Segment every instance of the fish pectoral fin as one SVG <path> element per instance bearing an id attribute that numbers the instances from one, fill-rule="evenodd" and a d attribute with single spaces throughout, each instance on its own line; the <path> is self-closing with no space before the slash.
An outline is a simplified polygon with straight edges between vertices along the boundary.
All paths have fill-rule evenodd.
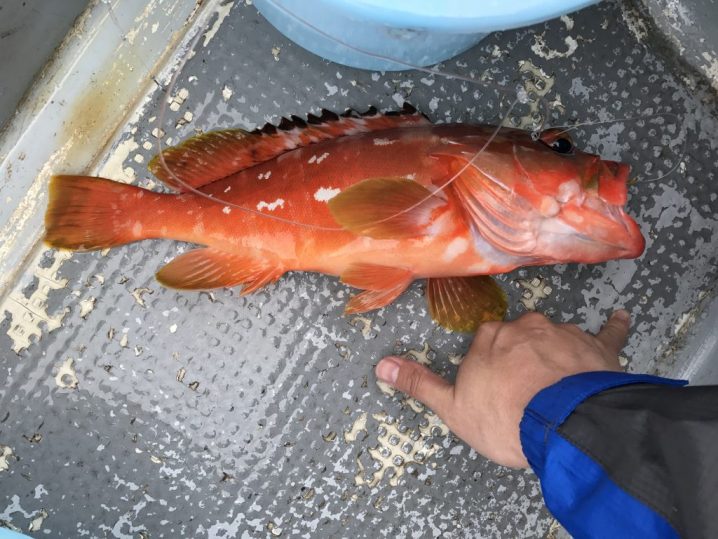
<path id="1" fill-rule="evenodd" d="M 474 332 L 482 322 L 503 320 L 507 309 L 507 301 L 506 294 L 494 279 L 488 276 L 429 278 L 427 285 L 427 297 L 430 316 L 441 326 L 452 331 L 463 332 Z"/>
<path id="2" fill-rule="evenodd" d="M 404 178 L 375 178 L 361 181 L 344 190 L 328 202 L 329 209 L 337 223 L 346 229 L 358 235 L 379 239 L 393 239 L 419 237 L 427 234 L 439 210 L 447 206 L 446 200 L 441 196 L 434 196 L 428 188 L 418 182 Z"/>
<path id="3" fill-rule="evenodd" d="M 410 285 L 414 278 L 413 274 L 407 269 L 371 264 L 354 264 L 341 275 L 341 281 L 353 287 L 362 289 L 365 291 L 351 298 L 345 309 L 346 314 L 360 313 L 386 306 L 393 301 Z"/>
<path id="4" fill-rule="evenodd" d="M 157 280 L 163 285 L 171 288 L 193 290 L 200 290 L 244 285 L 241 295 L 249 294 L 270 283 L 277 280 L 285 271 L 273 256 L 262 253 L 240 254 L 232 253 L 212 248 L 202 248 L 188 252 L 177 257 L 158 271 L 156 275 Z"/>
<path id="5" fill-rule="evenodd" d="M 468 161 L 463 157 L 449 156 L 436 154 L 432 156 L 455 176 L 449 188 L 463 208 L 467 221 L 478 234 L 495 248 L 506 253 L 529 256 L 533 252 L 538 240 L 538 223 L 542 218 L 535 208 L 502 179 L 510 176 L 503 166 L 502 160 L 492 156 L 479 157 L 473 165 L 466 167 Z"/>

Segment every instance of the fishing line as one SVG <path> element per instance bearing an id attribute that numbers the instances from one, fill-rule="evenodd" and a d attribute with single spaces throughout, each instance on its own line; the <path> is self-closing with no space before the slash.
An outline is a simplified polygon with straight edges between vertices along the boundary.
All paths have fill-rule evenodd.
<path id="1" fill-rule="evenodd" d="M 687 153 L 688 131 L 685 122 L 681 122 L 681 117 L 674 113 L 656 113 L 644 116 L 619 118 L 615 119 L 601 121 L 585 122 L 575 124 L 555 126 L 551 129 L 563 129 L 557 133 L 559 135 L 571 131 L 580 127 L 610 124 L 621 122 L 637 122 L 643 120 L 649 120 L 658 117 L 666 117 L 673 118 L 678 126 L 680 125 L 678 136 L 683 136 L 683 140 L 681 144 L 681 153 L 677 155 L 676 164 L 671 167 L 667 172 L 655 178 L 643 179 L 637 178 L 633 183 L 653 183 L 663 179 L 671 174 L 680 167 Z M 679 137 L 675 137 L 674 140 Z"/>
<path id="2" fill-rule="evenodd" d="M 128 42 L 127 33 L 122 28 L 115 14 L 111 4 L 112 0 L 100 0 L 107 8 L 109 17 L 112 23 L 117 29 L 119 32 L 123 42 Z M 146 72 L 149 73 L 152 80 L 160 89 L 164 88 L 157 78 L 152 72 L 152 70 L 140 55 L 133 53 L 134 58 L 140 62 L 145 69 Z"/>
<path id="3" fill-rule="evenodd" d="M 311 29 L 328 38 L 355 51 L 368 55 L 376 59 L 398 63 L 408 68 L 450 79 L 456 79 L 486 87 L 492 88 L 500 93 L 509 94 L 509 89 L 458 74 L 444 72 L 436 69 L 416 65 L 359 48 L 332 36 L 270 0 L 271 4 Z M 161 164 L 170 177 L 187 191 L 211 201 L 280 222 L 310 229 L 328 231 L 347 231 L 342 227 L 329 227 L 307 223 L 264 213 L 258 210 L 227 201 L 197 189 L 181 179 L 174 173 L 166 162 L 163 151 L 162 137 L 158 137 L 158 157 Z M 516 97 L 510 105 L 508 110 L 481 148 L 452 176 L 427 196 L 410 206 L 385 218 L 368 223 L 368 226 L 380 224 L 396 218 L 413 210 L 443 191 L 471 166 L 481 154 L 494 140 L 513 110 L 519 102 L 528 103 L 528 93 L 522 88 L 516 91 Z M 167 90 L 167 96 L 171 96 L 177 80 L 187 62 L 191 57 L 196 45 L 203 33 L 204 26 L 198 32 L 190 44 L 188 50 L 174 73 Z M 161 103 L 157 121 L 160 128 L 164 125 L 164 120 L 168 99 L 163 99 Z"/>
<path id="4" fill-rule="evenodd" d="M 388 217 L 369 223 L 369 225 L 376 225 L 393 219 L 411 211 L 443 191 L 471 166 L 494 140 L 506 123 L 515 107 L 520 103 L 525 104 L 531 102 L 531 97 L 525 88 L 519 85 L 513 90 L 481 80 L 455 73 L 447 72 L 431 67 L 418 66 L 403 60 L 366 50 L 348 43 L 326 32 L 272 0 L 265 0 L 274 7 L 315 32 L 345 47 L 375 59 L 395 63 L 407 68 L 448 79 L 455 79 L 494 90 L 501 94 L 515 96 L 506 113 L 481 148 L 452 176 L 423 199 L 412 205 Z M 293 220 L 270 214 L 213 196 L 190 185 L 175 174 L 164 158 L 163 135 L 163 128 L 167 105 L 173 99 L 172 94 L 178 79 L 189 59 L 193 57 L 198 42 L 204 34 L 208 21 L 205 21 L 197 30 L 195 35 L 189 43 L 186 52 L 176 67 L 161 101 L 156 125 L 160 128 L 158 139 L 158 158 L 163 168 L 172 179 L 186 191 L 216 203 L 279 222 L 310 229 L 328 231 L 345 231 L 344 227 L 329 227 Z M 638 121 L 660 116 L 672 116 L 677 119 L 676 114 L 662 113 L 655 115 L 576 124 L 557 127 L 565 128 L 565 132 L 584 126 L 614 123 L 622 121 Z M 549 107 L 543 96 L 534 95 L 535 100 L 543 110 L 543 114 L 539 114 L 541 122 L 532 133 L 534 140 L 538 139 L 548 118 Z M 640 181 L 644 183 L 657 181 L 667 176 L 677 169 L 684 155 L 683 153 L 677 164 L 665 174 L 655 179 Z M 105 0 L 112 22 L 122 32 L 118 22 L 115 18 L 108 0 Z M 154 75 L 153 80 L 162 88 Z M 687 141 L 685 136 L 684 149 Z"/>

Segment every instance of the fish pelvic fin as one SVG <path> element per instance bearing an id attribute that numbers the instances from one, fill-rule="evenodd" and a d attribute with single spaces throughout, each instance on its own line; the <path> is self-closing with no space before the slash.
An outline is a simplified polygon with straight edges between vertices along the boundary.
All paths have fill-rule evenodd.
<path id="1" fill-rule="evenodd" d="M 138 187 L 102 178 L 83 176 L 58 175 L 51 178 L 49 185 L 49 201 L 45 216 L 45 243 L 51 247 L 81 251 L 99 250 L 151 237 L 149 229 L 143 225 L 145 220 L 140 208 L 146 207 L 147 200 L 141 201 L 147 195 L 157 197 L 163 196 Z"/>
<path id="2" fill-rule="evenodd" d="M 420 237 L 429 233 L 430 225 L 434 222 L 435 211 L 447 206 L 447 201 L 438 196 L 433 196 L 430 190 L 418 182 L 404 178 L 376 178 L 365 180 L 355 184 L 343 191 L 328 202 L 329 210 L 338 224 L 357 235 L 366 236 L 376 239 L 394 239 Z"/>
<path id="3" fill-rule="evenodd" d="M 186 185 L 198 188 L 274 158 L 288 151 L 327 140 L 360 133 L 430 124 L 429 120 L 406 103 L 402 110 L 391 113 L 381 114 L 373 107 L 363 114 L 348 109 L 342 116 L 323 109 L 320 116 L 309 114 L 305 120 L 296 116 L 281 119 L 278 125 L 268 124 L 251 132 L 240 129 L 211 131 L 192 137 L 173 147 L 163 150 L 161 159 L 158 153 L 150 162 L 148 168 L 159 180 L 176 190 L 187 191 Z"/>
<path id="4" fill-rule="evenodd" d="M 507 301 L 506 294 L 494 279 L 489 276 L 472 276 L 466 277 L 428 278 L 427 286 L 427 297 L 430 314 L 433 320 L 446 329 L 458 332 L 475 332 L 482 322 L 503 320 L 507 309 Z"/>
<path id="5" fill-rule="evenodd" d="M 243 285 L 242 296 L 256 291 L 266 285 L 279 279 L 285 270 L 278 262 L 275 256 L 264 252 L 255 252 L 248 254 L 237 254 L 213 248 L 199 248 L 177 257 L 158 271 L 155 278 L 162 284 L 170 288 L 190 290 L 202 290 Z"/>
<path id="6" fill-rule="evenodd" d="M 341 281 L 353 287 L 365 290 L 350 299 L 345 309 L 345 314 L 356 314 L 384 307 L 392 302 L 410 285 L 414 278 L 413 274 L 407 269 L 361 263 L 352 265 L 341 276 Z"/>

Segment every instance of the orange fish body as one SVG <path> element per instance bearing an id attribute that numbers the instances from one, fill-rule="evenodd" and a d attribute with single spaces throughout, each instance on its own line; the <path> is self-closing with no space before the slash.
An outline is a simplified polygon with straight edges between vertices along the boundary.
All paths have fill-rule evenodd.
<path id="1" fill-rule="evenodd" d="M 401 115 L 337 116 L 326 113 L 320 119 L 310 115 L 308 124 L 297 118 L 250 134 L 240 131 L 207 133 L 168 150 L 149 167 L 168 185 L 186 191 L 179 194 L 162 194 L 102 179 L 73 176 L 54 177 L 46 222 L 48 244 L 84 251 L 150 238 L 182 240 L 206 246 L 179 256 L 156 274 L 161 283 L 177 288 L 200 289 L 240 285 L 247 294 L 277 279 L 286 271 L 314 271 L 339 276 L 346 283 L 364 291 L 350 300 L 346 312 L 360 312 L 388 305 L 416 278 L 430 278 L 427 290 L 431 315 L 447 328 L 469 331 L 482 321 L 502 317 L 506 307 L 504 293 L 486 275 L 507 272 L 519 266 L 565 262 L 593 262 L 640 255 L 645 243 L 636 223 L 624 213 L 628 167 L 576 151 L 566 135 L 549 130 L 536 142 L 525 131 L 502 129 L 481 153 L 495 127 L 464 125 L 433 125 L 411 110 Z M 186 190 L 188 184 L 205 195 Z"/>

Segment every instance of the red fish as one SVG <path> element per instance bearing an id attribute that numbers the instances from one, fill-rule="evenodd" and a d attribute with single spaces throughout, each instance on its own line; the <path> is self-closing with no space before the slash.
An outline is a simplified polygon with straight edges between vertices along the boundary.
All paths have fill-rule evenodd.
<path id="1" fill-rule="evenodd" d="M 415 279 L 426 278 L 430 314 L 442 325 L 453 330 L 470 331 L 483 321 L 502 318 L 506 309 L 506 296 L 488 275 L 507 272 L 521 266 L 574 262 L 592 263 L 641 255 L 645 241 L 636 222 L 624 212 L 629 166 L 579 151 L 566 133 L 548 129 L 535 141 L 528 132 L 506 128 L 472 161 L 496 128 L 468 124 L 434 125 L 410 107 L 399 114 L 358 113 L 310 115 L 306 121 L 297 117 L 251 132 L 236 130 L 207 132 L 164 151 L 165 167 L 157 157 L 149 165 L 154 175 L 179 193 L 165 194 L 101 178 L 56 175 L 51 181 L 45 240 L 50 246 L 76 250 L 96 250 L 150 238 L 164 238 L 196 243 L 205 246 L 181 255 L 159 270 L 156 278 L 166 286 L 182 289 L 206 289 L 243 285 L 242 294 L 250 293 L 280 278 L 287 271 L 313 271 L 339 276 L 343 282 L 362 291 L 348 302 L 346 313 L 357 313 L 383 307 L 399 296 Z M 185 189 L 176 178 L 216 199 L 211 200 Z M 444 189 L 437 189 L 458 172 L 457 178 Z"/>

